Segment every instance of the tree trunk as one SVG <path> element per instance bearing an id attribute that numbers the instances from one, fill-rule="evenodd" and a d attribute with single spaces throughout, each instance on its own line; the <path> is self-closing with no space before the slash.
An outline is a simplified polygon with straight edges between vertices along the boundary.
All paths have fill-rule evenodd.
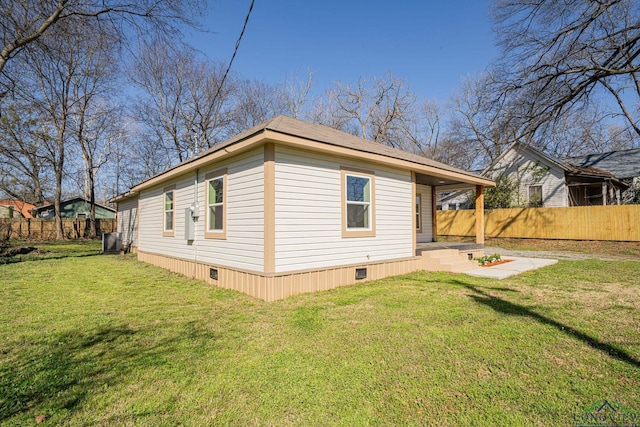
<path id="1" fill-rule="evenodd" d="M 63 226 L 61 214 L 61 203 L 62 183 L 61 185 L 62 177 L 62 170 L 55 170 L 56 180 L 56 185 L 54 205 L 55 217 L 56 236 L 56 240 L 63 240 L 65 239 Z"/>
<path id="2" fill-rule="evenodd" d="M 92 239 L 96 238 L 97 234 L 95 213 L 96 215 L 95 202 L 95 195 L 93 166 L 90 163 L 88 170 L 88 180 L 90 195 L 90 213 L 89 224 L 88 237 Z"/>
<path id="3" fill-rule="evenodd" d="M 65 240 L 64 232 L 61 214 L 62 181 L 63 176 L 65 140 L 64 132 L 65 126 L 61 126 L 58 131 L 57 142 L 58 155 L 54 162 L 54 170 L 56 182 L 55 197 L 54 203 L 56 232 L 56 240 Z M 66 124 L 66 108 L 63 117 Z"/>
<path id="4" fill-rule="evenodd" d="M 34 198 L 35 204 L 36 206 L 40 206 L 44 203 L 44 198 L 41 185 L 40 184 L 39 180 L 34 180 Z"/>

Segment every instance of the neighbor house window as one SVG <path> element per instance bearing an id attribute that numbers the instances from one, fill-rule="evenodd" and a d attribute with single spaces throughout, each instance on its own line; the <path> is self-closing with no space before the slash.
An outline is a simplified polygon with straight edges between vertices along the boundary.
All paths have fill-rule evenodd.
<path id="1" fill-rule="evenodd" d="M 163 188 L 163 236 L 174 236 L 175 212 L 175 186 Z"/>
<path id="2" fill-rule="evenodd" d="M 416 222 L 416 231 L 420 232 L 421 230 L 421 195 L 417 193 L 416 198 L 415 210 Z"/>
<path id="3" fill-rule="evenodd" d="M 226 199 L 227 195 L 226 188 L 226 169 L 209 173 L 205 177 L 206 193 L 205 197 L 206 203 L 206 209 L 205 220 L 206 222 L 205 237 L 210 238 L 217 238 L 222 239 L 226 238 Z"/>
<path id="4" fill-rule="evenodd" d="M 375 231 L 374 176 L 373 172 L 367 172 L 343 169 L 341 174 L 342 180 L 342 195 L 343 237 L 364 237 L 375 236 Z"/>
<path id="5" fill-rule="evenodd" d="M 534 185 L 536 186 L 529 186 L 529 207 L 542 207 L 543 205 L 542 190 L 542 186 L 538 185 Z"/>

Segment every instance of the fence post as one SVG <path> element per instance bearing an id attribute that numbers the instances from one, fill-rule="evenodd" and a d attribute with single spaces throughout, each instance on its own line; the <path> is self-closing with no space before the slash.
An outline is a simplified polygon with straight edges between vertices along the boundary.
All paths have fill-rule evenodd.
<path id="1" fill-rule="evenodd" d="M 484 234 L 484 204 L 483 185 L 476 185 L 476 195 L 475 199 L 476 203 L 476 210 L 475 208 L 476 216 L 475 220 L 476 240 L 476 244 L 484 244 L 485 237 Z"/>

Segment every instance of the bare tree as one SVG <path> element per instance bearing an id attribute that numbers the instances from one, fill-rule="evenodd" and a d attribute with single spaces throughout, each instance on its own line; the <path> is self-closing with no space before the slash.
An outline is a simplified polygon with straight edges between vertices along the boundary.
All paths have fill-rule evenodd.
<path id="1" fill-rule="evenodd" d="M 117 62 L 112 54 L 117 44 L 103 32 L 89 25 L 84 20 L 66 20 L 32 46 L 32 52 L 20 58 L 19 62 L 24 72 L 24 83 L 16 89 L 16 93 L 22 103 L 30 106 L 37 114 L 39 130 L 43 144 L 42 155 L 54 175 L 55 188 L 54 199 L 56 226 L 56 238 L 64 239 L 60 208 L 60 204 L 63 193 L 63 180 L 67 169 L 66 160 L 74 141 L 87 166 L 87 173 L 91 176 L 89 193 L 93 193 L 93 175 L 97 166 L 95 154 L 95 121 L 104 120 L 96 110 L 106 95 L 109 86 L 104 83 L 115 71 L 114 67 Z"/>
<path id="2" fill-rule="evenodd" d="M 95 212 L 96 199 L 95 192 L 97 171 L 107 162 L 112 142 L 118 131 L 119 114 L 120 108 L 112 103 L 118 68 L 119 48 L 117 33 L 108 33 L 104 30 L 97 32 L 82 21 L 77 24 L 82 27 L 83 33 L 89 39 L 80 44 L 71 39 L 69 52 L 77 61 L 74 72 L 69 72 L 70 82 L 69 98 L 71 102 L 69 112 L 69 142 L 80 152 L 83 166 L 85 198 L 89 200 L 90 208 L 88 237 L 93 238 L 97 235 Z"/>
<path id="3" fill-rule="evenodd" d="M 96 220 L 96 189 L 98 172 L 110 161 L 112 147 L 122 135 L 119 126 L 121 122 L 120 117 L 120 108 L 103 101 L 93 102 L 82 96 L 72 117 L 71 130 L 72 139 L 77 150 L 81 154 L 84 195 L 85 199 L 89 200 L 90 208 L 88 237 L 96 237 L 97 233 Z"/>
<path id="4" fill-rule="evenodd" d="M 299 118 L 303 112 L 303 109 L 308 100 L 309 94 L 313 85 L 313 71 L 308 71 L 306 75 L 306 79 L 303 79 L 298 76 L 294 75 L 286 77 L 281 87 L 281 95 L 280 96 L 285 107 L 284 114 L 288 115 L 294 118 Z"/>
<path id="5" fill-rule="evenodd" d="M 338 83 L 336 101 L 345 115 L 357 124 L 360 136 L 366 139 L 396 147 L 402 146 L 403 121 L 412 110 L 416 99 L 414 94 L 407 90 L 405 84 L 402 80 L 395 77 L 389 72 L 383 78 L 360 79 L 355 87 Z"/>
<path id="6" fill-rule="evenodd" d="M 358 129 L 351 121 L 341 108 L 337 100 L 338 93 L 336 88 L 331 88 L 326 90 L 324 96 L 319 97 L 314 100 L 309 110 L 305 111 L 303 117 L 310 122 L 320 124 L 355 135 L 359 135 Z"/>
<path id="7" fill-rule="evenodd" d="M 10 60 L 18 56 L 37 42 L 42 43 L 42 38 L 67 21 L 84 22 L 96 29 L 106 29 L 110 32 L 116 31 L 124 39 L 133 34 L 142 34 L 154 33 L 169 38 L 178 34 L 181 25 L 197 27 L 197 19 L 202 15 L 207 3 L 202 0 L 138 0 L 134 2 L 114 0 L 4 0 L 0 4 L 0 30 L 2 39 L 0 43 L 0 83 L 5 87 L 0 93 L 0 97 L 13 87 L 15 76 L 19 69 L 8 70 L 7 66 Z"/>
<path id="8" fill-rule="evenodd" d="M 218 91 L 223 72 L 222 66 L 198 58 L 194 51 L 186 48 L 177 51 L 162 41 L 156 41 L 150 44 L 133 64 L 130 75 L 135 85 L 142 90 L 143 96 L 135 100 L 134 114 L 149 136 L 149 143 L 162 146 L 167 156 L 167 166 L 186 160 L 192 155 L 217 143 L 225 136 L 225 128 L 232 121 L 229 98 L 234 88 L 234 83 L 228 79 L 225 85 Z"/>
<path id="9" fill-rule="evenodd" d="M 405 132 L 409 127 L 406 122 L 411 119 L 415 109 L 416 97 L 406 86 L 403 80 L 397 78 L 389 72 L 380 78 L 376 77 L 367 79 L 361 78 L 356 85 L 349 85 L 338 82 L 334 88 L 327 90 L 324 97 L 318 100 L 312 108 L 310 115 L 312 121 L 354 134 L 370 140 L 398 148 L 404 148 L 407 142 Z"/>
<path id="10" fill-rule="evenodd" d="M 453 95 L 451 102 L 451 115 L 448 127 L 448 134 L 449 138 L 465 146 L 468 151 L 472 153 L 475 162 L 470 167 L 474 169 L 480 169 L 494 161 L 504 150 L 511 143 L 519 137 L 518 131 L 519 127 L 517 109 L 514 102 L 495 103 L 496 94 L 491 84 L 491 75 L 485 74 L 478 77 L 469 77 L 463 81 L 457 93 Z"/>
<path id="11" fill-rule="evenodd" d="M 48 170 L 44 159 L 43 144 L 39 127 L 39 121 L 29 107 L 22 105 L 12 104 L 7 107 L 5 114 L 0 118 L 0 190 L 11 197 L 38 205 L 44 203 L 44 194 L 48 189 L 46 185 L 48 174 Z"/>
<path id="12" fill-rule="evenodd" d="M 257 80 L 238 80 L 233 94 L 233 104 L 232 119 L 228 131 L 231 135 L 239 133 L 248 129 L 268 119 L 280 114 L 284 114 L 287 110 L 286 99 L 284 96 L 283 87 L 273 86 Z"/>
<path id="13" fill-rule="evenodd" d="M 495 74 L 487 73 L 477 78 L 469 78 L 463 82 L 458 92 L 452 97 L 450 122 L 448 124 L 447 139 L 462 145 L 473 154 L 474 163 L 469 167 L 480 171 L 499 157 L 509 145 L 516 141 L 534 146 L 538 149 L 559 157 L 591 152 L 604 151 L 618 147 L 624 138 L 629 145 L 629 140 L 621 135 L 615 145 L 610 130 L 610 114 L 603 108 L 597 104 L 576 106 L 553 119 L 538 121 L 539 117 L 530 116 L 535 110 L 536 94 L 528 91 L 501 93 L 502 86 L 496 83 Z M 628 138 L 628 132 L 622 133 Z M 535 128 L 530 127 L 535 122 Z"/>
<path id="14" fill-rule="evenodd" d="M 404 128 L 403 132 L 404 136 L 403 149 L 433 159 L 439 159 L 441 148 L 442 113 L 439 105 L 434 101 L 428 100 L 423 102 L 420 108 L 412 114 L 407 114 L 406 119 L 402 121 Z"/>
<path id="15" fill-rule="evenodd" d="M 640 20 L 637 2 L 633 0 L 594 1 L 590 0 L 565 1 L 545 0 L 536 1 L 522 0 L 497 0 L 494 9 L 494 19 L 503 59 L 495 68 L 501 72 L 496 75 L 503 98 L 526 94 L 529 102 L 525 125 L 527 134 L 537 133 L 540 127 L 558 120 L 560 116 L 593 103 L 601 103 L 606 95 L 618 108 L 609 112 L 624 119 L 628 127 L 640 135 L 637 108 L 640 97 L 640 82 L 637 75 L 640 70 Z"/>

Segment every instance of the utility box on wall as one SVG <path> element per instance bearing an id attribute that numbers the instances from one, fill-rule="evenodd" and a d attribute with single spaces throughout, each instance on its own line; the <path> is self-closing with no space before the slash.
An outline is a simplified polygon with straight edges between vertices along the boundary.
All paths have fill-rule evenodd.
<path id="1" fill-rule="evenodd" d="M 191 208 L 185 208 L 185 213 L 184 218 L 185 224 L 184 228 L 185 234 L 185 239 L 188 241 L 193 241 L 195 234 L 195 221 L 192 217 L 192 212 Z"/>

